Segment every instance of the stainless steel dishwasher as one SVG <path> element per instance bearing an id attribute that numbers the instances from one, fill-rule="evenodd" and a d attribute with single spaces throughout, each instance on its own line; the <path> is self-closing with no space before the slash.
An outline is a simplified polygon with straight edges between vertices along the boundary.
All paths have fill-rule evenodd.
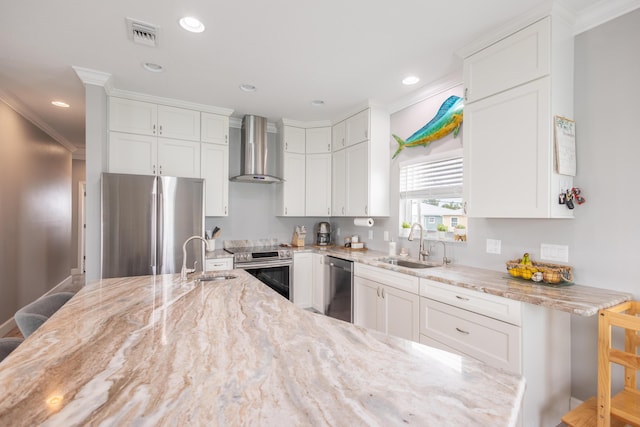
<path id="1" fill-rule="evenodd" d="M 330 274 L 330 279 L 324 295 L 325 305 L 325 314 L 331 317 L 353 323 L 353 262 L 331 256 L 327 256 L 329 263 Z"/>

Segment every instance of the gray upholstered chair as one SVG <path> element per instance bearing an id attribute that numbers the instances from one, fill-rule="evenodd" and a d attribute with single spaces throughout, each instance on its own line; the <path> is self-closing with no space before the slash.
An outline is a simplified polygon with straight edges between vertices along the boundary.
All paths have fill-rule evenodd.
<path id="1" fill-rule="evenodd" d="M 15 315 L 15 322 L 23 335 L 26 339 L 47 320 L 51 316 L 69 300 L 73 297 L 74 293 L 70 292 L 60 292 L 44 296 L 17 311 Z"/>
<path id="2" fill-rule="evenodd" d="M 0 363 L 14 350 L 23 342 L 23 338 L 11 337 L 5 338 L 0 338 Z"/>

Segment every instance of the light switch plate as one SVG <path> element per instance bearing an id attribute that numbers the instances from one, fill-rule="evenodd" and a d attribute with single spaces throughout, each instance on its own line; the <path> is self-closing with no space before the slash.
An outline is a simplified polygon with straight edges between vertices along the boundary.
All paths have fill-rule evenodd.
<path id="1" fill-rule="evenodd" d="M 569 250 L 567 245 L 558 245 L 541 243 L 540 258 L 544 260 L 569 263 Z"/>
<path id="2" fill-rule="evenodd" d="M 384 242 L 389 241 L 389 233 L 388 231 L 384 231 L 383 236 L 383 240 L 386 241 Z"/>
<path id="3" fill-rule="evenodd" d="M 487 253 L 496 254 L 501 254 L 501 240 L 491 239 L 486 239 L 486 251 Z"/>
<path id="4" fill-rule="evenodd" d="M 369 240 L 373 240 L 374 236 L 373 230 L 369 230 L 368 235 Z"/>
<path id="5" fill-rule="evenodd" d="M 339 227 L 336 229 L 336 236 L 340 237 L 341 235 L 341 231 Z"/>

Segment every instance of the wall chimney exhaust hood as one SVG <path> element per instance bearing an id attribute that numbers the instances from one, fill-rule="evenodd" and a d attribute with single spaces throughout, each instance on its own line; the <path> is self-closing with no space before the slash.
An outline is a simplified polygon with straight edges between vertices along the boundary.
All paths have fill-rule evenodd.
<path id="1" fill-rule="evenodd" d="M 279 183 L 284 181 L 281 178 L 268 174 L 267 167 L 268 152 L 267 135 L 267 119 L 263 117 L 251 115 L 245 115 L 242 120 L 241 133 L 241 166 L 240 175 L 230 178 L 231 181 L 240 182 L 269 183 Z"/>

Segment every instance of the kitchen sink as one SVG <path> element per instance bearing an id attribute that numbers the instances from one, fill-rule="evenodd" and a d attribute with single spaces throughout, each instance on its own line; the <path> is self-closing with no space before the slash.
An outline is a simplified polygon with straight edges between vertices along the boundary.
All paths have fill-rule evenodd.
<path id="1" fill-rule="evenodd" d="M 421 269 L 428 268 L 437 267 L 437 265 L 428 264 L 424 263 L 405 260 L 401 259 L 384 257 L 386 258 L 381 258 L 377 260 L 377 261 L 392 265 L 395 265 L 407 268 L 414 269 Z"/>
<path id="2" fill-rule="evenodd" d="M 237 276 L 229 274 L 219 274 L 221 275 L 202 276 L 195 280 L 198 282 L 221 281 L 235 279 Z"/>

